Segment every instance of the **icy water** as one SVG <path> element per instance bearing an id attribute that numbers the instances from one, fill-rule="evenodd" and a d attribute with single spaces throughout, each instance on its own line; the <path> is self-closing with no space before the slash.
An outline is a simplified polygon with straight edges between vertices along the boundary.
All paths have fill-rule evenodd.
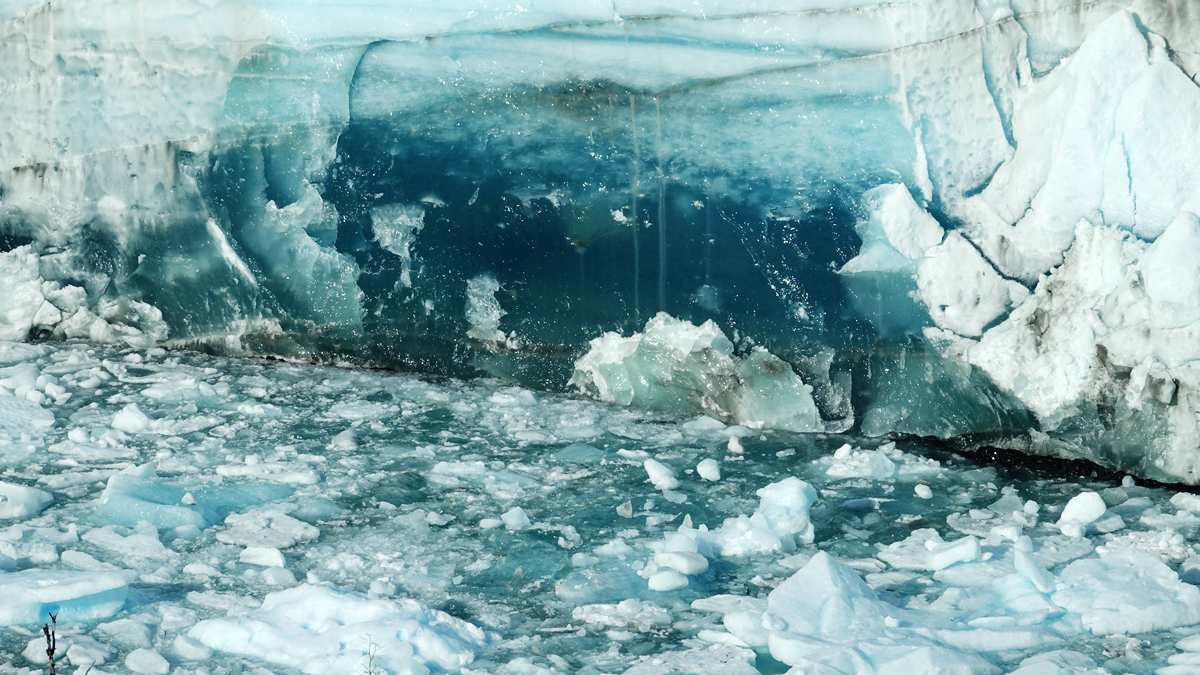
<path id="1" fill-rule="evenodd" d="M 1190 570 L 1200 501 L 1168 490 L 1084 477 L 1040 478 L 1032 470 L 991 467 L 917 441 L 881 446 L 880 439 L 760 431 L 513 388 L 497 381 L 436 380 L 403 374 L 155 350 L 140 352 L 81 344 L 0 345 L 0 516 L 0 624 L 0 674 L 46 667 L 40 624 L 19 611 L 39 611 L 21 569 L 70 571 L 82 590 L 56 597 L 67 618 L 59 625 L 59 663 L 90 672 L 260 673 L 335 672 L 590 673 L 780 673 L 797 663 L 848 663 L 844 651 L 877 638 L 853 633 L 871 623 L 838 620 L 833 600 L 821 610 L 842 634 L 799 628 L 807 603 L 834 597 L 868 615 L 886 607 L 887 645 L 933 644 L 933 664 L 955 648 L 977 660 L 965 672 L 1013 672 L 1026 657 L 1067 648 L 1094 660 L 1068 672 L 1154 672 L 1175 654 L 1175 673 L 1193 659 L 1174 645 L 1200 628 L 1200 593 L 1175 577 Z M 796 492 L 761 499 L 758 490 L 793 476 L 813 486 L 814 504 L 796 504 Z M 115 574 L 125 574 L 125 602 L 109 607 L 89 595 Z M 1056 525 L 1069 499 L 1095 492 L 1094 513 L 1075 501 L 1078 527 Z M 851 570 L 866 583 L 816 584 L 822 570 Z M 886 650 L 863 648 L 860 661 L 885 670 Z M 316 619 L 295 612 L 337 605 L 350 609 Z M 304 639 L 336 625 L 342 638 L 324 642 Z M 39 499 L 12 486 L 35 487 L 53 496 L 42 511 Z M 1086 567 L 1075 561 L 1119 559 L 1120 565 Z M 293 604 L 265 597 L 294 588 Z M 780 585 L 800 573 L 804 588 Z M 379 612 L 400 612 L 390 625 Z"/>

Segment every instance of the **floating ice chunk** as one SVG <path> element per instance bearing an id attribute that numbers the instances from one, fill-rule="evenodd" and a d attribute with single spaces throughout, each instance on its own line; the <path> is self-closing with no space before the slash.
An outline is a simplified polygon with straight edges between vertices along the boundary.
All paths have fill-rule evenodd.
<path id="1" fill-rule="evenodd" d="M 1009 675 L 1088 675 L 1099 672 L 1095 662 L 1090 658 L 1078 652 L 1063 650 L 1059 650 L 1036 655 L 1022 660 L 1018 669 L 1012 671 Z"/>
<path id="2" fill-rule="evenodd" d="M 816 501 L 816 491 L 806 482 L 794 477 L 789 477 L 755 491 L 760 498 L 760 504 L 756 512 L 764 516 L 771 529 L 782 541 L 794 536 L 800 543 L 811 544 L 814 536 L 813 526 L 809 520 L 809 510 Z M 793 548 L 785 543 L 785 551 Z"/>
<path id="3" fill-rule="evenodd" d="M 90 530 L 81 536 L 83 540 L 122 556 L 133 562 L 144 562 L 150 560 L 171 562 L 178 559 L 179 554 L 167 548 L 160 542 L 158 530 L 150 523 L 143 521 L 130 530 L 118 525 L 109 525 Z"/>
<path id="4" fill-rule="evenodd" d="M 125 658 L 125 664 L 131 671 L 140 675 L 166 675 L 170 669 L 170 663 L 155 650 L 142 648 L 133 651 Z"/>
<path id="5" fill-rule="evenodd" d="M 260 576 L 264 583 L 274 586 L 281 586 L 294 584 L 296 580 L 294 574 L 289 570 L 284 567 L 278 566 L 272 566 L 261 571 Z M 376 593 L 376 595 L 385 595 L 382 593 Z M 372 588 L 375 587 L 373 582 Z"/>
<path id="6" fill-rule="evenodd" d="M 532 525 L 531 521 L 526 513 L 519 505 L 502 514 L 501 518 L 507 530 L 514 531 L 529 529 Z"/>
<path id="7" fill-rule="evenodd" d="M 919 484 L 914 487 L 914 493 L 918 498 L 927 500 L 932 498 L 933 494 L 931 489 L 926 484 Z"/>
<path id="8" fill-rule="evenodd" d="M 212 658 L 213 650 L 198 641 L 184 635 L 178 635 L 172 644 L 174 654 L 181 659 L 188 661 L 204 661 Z"/>
<path id="9" fill-rule="evenodd" d="M 1056 578 L 1044 568 L 1027 552 L 1017 547 L 1014 551 L 1014 565 L 1017 572 L 1030 580 L 1040 593 L 1051 594 L 1056 588 Z"/>
<path id="10" fill-rule="evenodd" d="M 665 490 L 673 489 L 680 486 L 673 469 L 653 459 L 646 459 L 644 463 L 644 467 L 649 477 L 650 482 L 658 489 Z"/>
<path id="11" fill-rule="evenodd" d="M 141 521 L 147 521 L 162 531 L 188 526 L 203 529 L 219 522 L 232 510 L 284 498 L 292 493 L 291 488 L 278 485 L 203 485 L 189 488 L 165 482 L 158 478 L 153 465 L 148 464 L 110 476 L 92 517 L 97 523 L 134 526 Z M 183 502 L 184 494 L 192 493 L 195 502 L 192 506 Z"/>
<path id="12" fill-rule="evenodd" d="M 725 429 L 726 425 L 722 422 L 707 415 L 700 415 L 686 422 L 681 425 L 684 430 L 696 433 L 702 433 L 718 431 Z"/>
<path id="13" fill-rule="evenodd" d="M 337 403 L 330 408 L 329 413 L 340 418 L 353 421 L 375 419 L 389 415 L 397 410 L 395 406 L 386 404 L 360 400 Z"/>
<path id="14" fill-rule="evenodd" d="M 250 547 L 263 547 L 279 549 L 286 549 L 300 542 L 315 540 L 320 534 L 320 529 L 272 509 L 238 514 L 231 514 L 224 520 L 228 529 L 217 533 L 216 537 L 220 542 Z"/>
<path id="15" fill-rule="evenodd" d="M 809 511 L 816 498 L 816 492 L 809 484 L 797 478 L 790 477 L 757 490 L 761 502 L 753 515 L 726 519 L 720 528 L 710 532 L 703 528 L 690 532 L 692 536 L 717 550 L 723 556 L 730 556 L 780 551 L 787 552 L 794 551 L 798 543 L 807 544 L 812 543 L 815 531 L 809 519 Z"/>
<path id="16" fill-rule="evenodd" d="M 1070 520 L 1075 520 L 1085 525 L 1094 521 L 1105 513 L 1107 507 L 1101 497 L 1097 492 L 1085 491 L 1072 498 L 1064 508 L 1058 522 L 1060 525 Z"/>
<path id="17" fill-rule="evenodd" d="M 477 652 L 486 645 L 488 638 L 479 627 L 408 599 L 373 598 L 327 585 L 304 585 L 268 594 L 259 609 L 241 616 L 203 620 L 190 630 L 187 636 L 214 650 L 241 655 L 303 671 L 310 675 L 340 675 L 358 670 L 369 646 L 361 639 L 368 634 L 378 647 L 374 665 L 389 672 L 424 672 L 428 669 L 455 671 L 472 662 Z"/>
<path id="18" fill-rule="evenodd" d="M 125 602 L 131 575 L 120 572 L 72 572 L 32 569 L 0 575 L 0 625 L 40 625 L 49 612 L 58 612 L 58 621 L 63 622 L 90 621 L 111 616 L 121 610 Z"/>
<path id="19" fill-rule="evenodd" d="M 114 415 L 111 425 L 112 428 L 128 433 L 140 433 L 146 431 L 150 426 L 152 420 L 138 407 L 136 403 L 130 403 L 119 412 Z"/>
<path id="20" fill-rule="evenodd" d="M 804 672 L 852 673 L 863 672 L 933 672 L 995 674 L 1001 671 L 973 653 L 923 636 L 953 633 L 957 631 L 930 632 L 919 627 L 908 629 L 900 625 L 911 620 L 911 615 L 878 599 L 857 574 L 822 551 L 813 556 L 808 564 L 770 593 L 763 627 L 770 623 L 768 646 L 773 657 Z"/>
<path id="21" fill-rule="evenodd" d="M 669 625 L 672 621 L 672 615 L 670 611 L 652 602 L 628 599 L 616 604 L 593 604 L 576 607 L 572 612 L 572 618 L 577 621 L 614 628 L 635 628 L 641 631 L 649 631 L 655 627 Z"/>
<path id="22" fill-rule="evenodd" d="M 957 540 L 929 546 L 934 542 L 925 542 L 929 553 L 927 558 L 926 569 L 930 571 L 937 571 L 958 563 L 972 562 L 980 558 L 981 551 L 978 539 L 973 536 L 967 536 Z"/>
<path id="23" fill-rule="evenodd" d="M 757 675 L 761 672 L 755 667 L 756 657 L 755 651 L 734 645 L 715 644 L 707 647 L 694 647 L 686 650 L 661 652 L 650 656 L 639 657 L 639 661 L 624 671 L 624 675 L 670 675 L 681 674 L 728 675 Z"/>
<path id="24" fill-rule="evenodd" d="M 67 658 L 72 665 L 80 666 L 95 665 L 103 665 L 112 655 L 115 650 L 112 646 L 103 643 L 93 638 L 84 636 L 71 636 L 71 644 L 65 651 Z"/>
<path id="25" fill-rule="evenodd" d="M 840 457 L 835 455 L 835 463 L 826 470 L 826 474 L 837 478 L 862 477 L 878 479 L 892 478 L 896 473 L 896 465 L 885 453 L 878 450 L 871 451 L 856 451 Z"/>
<path id="26" fill-rule="evenodd" d="M 949 542 L 944 541 L 936 531 L 930 528 L 923 528 L 914 531 L 907 539 L 892 544 L 878 552 L 878 557 L 896 569 L 923 571 L 938 571 L 958 563 L 971 562 L 979 559 L 981 552 L 979 541 L 973 535 Z"/>
<path id="27" fill-rule="evenodd" d="M 577 464 L 599 464 L 606 454 L 603 451 L 593 446 L 582 443 L 572 443 L 572 444 L 554 453 L 553 456 L 560 461 Z"/>
<path id="28" fill-rule="evenodd" d="M 688 577 L 677 571 L 668 569 L 666 570 L 660 570 L 649 576 L 648 585 L 651 590 L 661 592 L 665 592 L 675 590 L 686 587 L 689 583 Z"/>
<path id="29" fill-rule="evenodd" d="M 285 567 L 286 561 L 281 552 L 276 548 L 253 546 L 249 546 L 242 551 L 239 555 L 239 562 L 267 567 Z"/>
<path id="30" fill-rule="evenodd" d="M 1112 552 L 1103 558 L 1076 560 L 1059 573 L 1059 590 L 1051 596 L 1053 602 L 1068 611 L 1081 615 L 1083 626 L 1095 635 L 1122 633 L 1132 634 L 1166 629 L 1200 622 L 1200 589 L 1182 582 L 1173 571 L 1159 560 L 1143 553 L 1125 549 Z"/>
<path id="31" fill-rule="evenodd" d="M 696 470 L 702 479 L 709 481 L 716 481 L 720 480 L 721 476 L 719 463 L 715 460 L 710 458 L 706 458 L 697 464 Z"/>
<path id="32" fill-rule="evenodd" d="M 0 519 L 25 519 L 37 515 L 53 501 L 52 495 L 41 490 L 5 482 L 0 482 Z"/>
<path id="33" fill-rule="evenodd" d="M 660 551 L 655 554 L 654 562 L 661 567 L 673 569 L 689 576 L 701 574 L 707 570 L 709 566 L 708 560 L 704 556 L 694 552 L 680 551 Z"/>
<path id="34" fill-rule="evenodd" d="M 216 474 L 225 477 L 241 477 L 291 485 L 312 485 L 318 483 L 321 477 L 319 473 L 302 463 L 282 462 L 266 462 L 254 464 L 223 464 L 216 468 Z"/>
<path id="35" fill-rule="evenodd" d="M 801 432 L 823 430 L 823 425 L 809 388 L 787 363 L 759 348 L 739 357 L 734 357 L 732 344 L 711 319 L 699 326 L 660 313 L 648 321 L 643 332 L 626 338 L 611 332 L 592 340 L 589 352 L 576 361 L 571 383 L 603 400 L 628 405 L 635 404 L 655 409 L 690 410 L 756 428 L 778 428 Z"/>
<path id="36" fill-rule="evenodd" d="M 738 435 L 731 435 L 727 443 L 727 450 L 731 453 L 739 455 L 744 453 L 744 447 Z"/>
<path id="37" fill-rule="evenodd" d="M 608 543 L 595 548 L 594 553 L 599 556 L 623 558 L 632 554 L 635 550 L 627 544 L 622 538 L 616 538 Z"/>

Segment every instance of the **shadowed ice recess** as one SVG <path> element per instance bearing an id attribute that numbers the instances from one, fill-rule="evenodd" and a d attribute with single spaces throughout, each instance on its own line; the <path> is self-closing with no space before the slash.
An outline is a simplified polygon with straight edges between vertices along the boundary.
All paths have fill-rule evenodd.
<path id="1" fill-rule="evenodd" d="M 947 672 L 1012 672 L 1029 656 L 1028 672 L 1189 672 L 1199 613 L 1190 540 L 1200 506 L 1149 483 L 1200 484 L 1200 10 L 1189 0 L 874 0 L 501 2 L 243 1 L 0 0 L 0 463 L 0 520 L 0 622 L 15 625 L 0 641 L 37 660 L 17 635 L 58 606 L 80 665 L 152 674 L 170 668 L 218 675 L 262 667 L 297 672 L 718 672 Z M 1013 452 L 1092 462 L 1042 477 L 972 462 Z"/>

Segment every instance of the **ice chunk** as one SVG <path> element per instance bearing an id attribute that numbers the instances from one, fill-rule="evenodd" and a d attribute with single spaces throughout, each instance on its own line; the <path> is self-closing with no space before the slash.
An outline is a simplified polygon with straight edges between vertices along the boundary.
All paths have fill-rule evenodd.
<path id="1" fill-rule="evenodd" d="M 1068 565 L 1059 575 L 1059 590 L 1051 596 L 1052 601 L 1070 612 L 1081 615 L 1083 627 L 1096 635 L 1119 633 L 1138 633 L 1165 629 L 1200 622 L 1200 589 L 1182 582 L 1173 571 L 1159 560 L 1146 554 L 1125 549 L 1112 552 L 1103 558 L 1078 560 Z"/>
<path id="2" fill-rule="evenodd" d="M 644 462 L 644 467 L 649 477 L 650 482 L 658 489 L 665 490 L 670 490 L 680 486 L 673 469 L 653 459 L 646 459 Z"/>
<path id="3" fill-rule="evenodd" d="M 188 526 L 204 529 L 221 521 L 229 512 L 242 507 L 285 498 L 291 494 L 291 488 L 275 485 L 208 485 L 189 487 L 168 483 L 159 479 L 152 465 L 145 465 L 136 470 L 119 473 L 110 477 L 93 515 L 93 519 L 100 523 L 133 526 L 142 521 L 147 521 L 160 530 L 168 530 Z M 184 504 L 184 495 L 193 494 L 194 504 Z"/>
<path id="4" fill-rule="evenodd" d="M 591 391 L 602 400 L 628 405 L 634 404 L 657 409 L 701 411 L 724 421 L 759 428 L 776 428 L 794 431 L 816 431 L 824 428 L 809 388 L 787 363 L 759 348 L 739 357 L 734 357 L 732 344 L 711 320 L 699 326 L 660 313 L 647 322 L 644 331 L 626 339 L 615 333 L 607 333 L 591 341 L 590 351 L 577 361 L 571 382 L 583 391 Z"/>
<path id="5" fill-rule="evenodd" d="M 911 619 L 904 611 L 880 601 L 855 572 L 822 551 L 817 553 L 803 568 L 770 593 L 762 625 L 771 627 L 768 643 L 771 655 L 779 661 L 808 672 L 851 673 L 864 672 L 908 672 L 909 667 L 924 672 L 982 673 L 997 674 L 999 670 L 974 653 L 925 637 L 921 633 L 952 637 L 953 630 L 929 633 L 919 627 L 905 628 L 901 625 Z"/>
<path id="6" fill-rule="evenodd" d="M 1098 672 L 1095 661 L 1083 654 L 1073 651 L 1059 650 L 1032 656 L 1021 661 L 1019 668 L 1011 672 L 1010 675 L 1086 675 Z"/>
<path id="7" fill-rule="evenodd" d="M 1085 491 L 1072 498 L 1064 508 L 1058 521 L 1060 525 L 1070 520 L 1075 520 L 1083 524 L 1091 523 L 1104 514 L 1108 508 L 1099 494 L 1091 491 Z"/>
<path id="8" fill-rule="evenodd" d="M 124 572 L 72 572 L 31 569 L 18 572 L 0 574 L 0 625 L 41 625 L 49 612 L 58 612 L 58 620 L 62 622 L 89 621 L 105 618 L 117 613 L 124 606 L 131 578 Z"/>
<path id="9" fill-rule="evenodd" d="M 65 650 L 67 658 L 75 666 L 102 665 L 110 658 L 115 650 L 112 646 L 103 643 L 93 638 L 82 636 L 71 636 L 70 646 Z"/>
<path id="10" fill-rule="evenodd" d="M 698 463 L 696 469 L 698 475 L 703 479 L 709 481 L 717 481 L 721 479 L 720 467 L 717 461 L 710 458 L 706 458 Z"/>
<path id="11" fill-rule="evenodd" d="M 214 650 L 241 655 L 318 675 L 340 675 L 358 669 L 368 647 L 362 638 L 367 634 L 378 647 L 375 657 L 376 666 L 391 672 L 424 672 L 425 668 L 453 671 L 471 663 L 488 641 L 484 632 L 474 625 L 408 599 L 372 598 L 329 585 L 304 585 L 268 594 L 259 609 L 241 616 L 203 620 L 188 631 L 187 636 Z"/>
<path id="12" fill-rule="evenodd" d="M 5 482 L 0 482 L 0 519 L 25 519 L 37 515 L 53 501 L 52 495 L 41 490 Z"/>
<path id="13" fill-rule="evenodd" d="M 578 464 L 597 464 L 605 457 L 604 452 L 599 449 L 587 444 L 581 443 L 572 443 L 572 444 L 554 453 L 553 456 L 560 461 Z"/>
<path id="14" fill-rule="evenodd" d="M 217 533 L 217 539 L 225 543 L 251 547 L 286 549 L 300 542 L 315 540 L 320 534 L 320 530 L 276 510 L 270 509 L 261 511 L 253 511 L 241 514 L 230 514 L 225 520 L 226 530 Z"/>
<path id="15" fill-rule="evenodd" d="M 29 246 L 22 246 L 0 253 L 0 286 L 5 289 L 4 309 L 0 311 L 0 340 L 15 341 L 23 341 L 27 338 L 37 316 L 45 301 L 41 292 L 42 280 L 39 272 L 38 257 Z"/>
<path id="16" fill-rule="evenodd" d="M 660 551 L 655 554 L 654 561 L 661 567 L 673 569 L 683 574 L 690 576 L 701 574 L 707 570 L 709 566 L 708 560 L 704 556 L 694 552 L 682 551 Z"/>
<path id="17" fill-rule="evenodd" d="M 151 560 L 173 562 L 178 559 L 178 553 L 167 548 L 161 543 L 158 530 L 150 523 L 143 521 L 130 530 L 118 525 L 110 525 L 90 530 L 80 537 L 86 541 L 125 558 L 130 562 L 144 564 Z"/>
<path id="18" fill-rule="evenodd" d="M 22 461 L 31 455 L 42 443 L 41 438 L 55 422 L 55 416 L 36 402 L 13 396 L 0 395 L 0 463 L 12 463 Z"/>
<path id="19" fill-rule="evenodd" d="M 643 656 L 628 669 L 624 671 L 624 675 L 757 675 L 761 672 L 755 667 L 756 656 L 754 651 L 735 645 L 715 644 L 707 647 L 694 647 L 686 650 L 662 652 L 649 656 Z"/>
<path id="20" fill-rule="evenodd" d="M 688 577 L 677 571 L 668 569 L 666 570 L 660 570 L 651 575 L 648 580 L 648 585 L 651 590 L 661 592 L 665 592 L 675 590 L 686 587 L 689 583 Z"/>
<path id="21" fill-rule="evenodd" d="M 142 648 L 130 652 L 125 660 L 125 664 L 131 671 L 140 675 L 166 675 L 170 669 L 170 663 L 155 650 Z"/>
<path id="22" fill-rule="evenodd" d="M 507 530 L 514 531 L 529 529 L 532 525 L 528 516 L 521 507 L 514 507 L 503 514 L 501 518 Z"/>
<path id="23" fill-rule="evenodd" d="M 312 485 L 318 483 L 321 477 L 319 473 L 302 463 L 284 462 L 264 462 L 255 464 L 223 464 L 216 468 L 217 475 L 228 477 L 241 477 L 292 485 Z"/>
<path id="24" fill-rule="evenodd" d="M 174 654 L 180 658 L 187 661 L 204 661 L 212 658 L 213 650 L 198 641 L 191 638 L 185 635 L 177 635 L 172 645 Z"/>
<path id="25" fill-rule="evenodd" d="M 239 555 L 239 561 L 245 563 L 267 567 L 284 567 L 287 562 L 278 548 L 274 548 L 255 546 L 248 546 Z"/>
<path id="26" fill-rule="evenodd" d="M 112 428 L 128 433 L 139 433 L 143 432 L 149 428 L 152 420 L 138 407 L 136 403 L 130 403 L 114 416 L 111 424 Z"/>

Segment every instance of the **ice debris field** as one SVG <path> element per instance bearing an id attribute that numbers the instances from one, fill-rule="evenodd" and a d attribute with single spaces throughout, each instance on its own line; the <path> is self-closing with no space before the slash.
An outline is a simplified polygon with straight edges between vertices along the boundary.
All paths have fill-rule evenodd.
<path id="1" fill-rule="evenodd" d="M 41 624 L 57 611 L 58 672 L 178 674 L 514 673 L 741 674 L 768 673 L 1200 673 L 1199 496 L 1089 476 L 1046 477 L 1019 466 L 990 466 L 935 446 L 727 425 L 711 417 L 653 411 L 519 389 L 493 380 L 432 379 L 386 372 L 92 345 L 0 343 L 0 673 L 30 673 L 48 666 Z"/>

